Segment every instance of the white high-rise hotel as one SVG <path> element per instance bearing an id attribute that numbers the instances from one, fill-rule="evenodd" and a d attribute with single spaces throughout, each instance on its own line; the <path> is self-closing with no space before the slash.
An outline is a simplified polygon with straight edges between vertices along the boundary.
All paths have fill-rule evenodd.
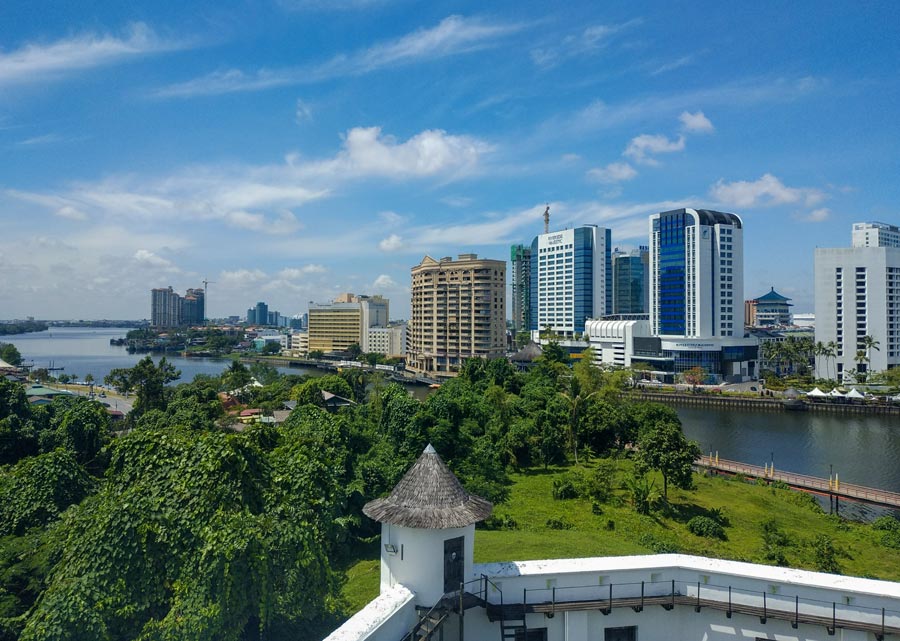
<path id="1" fill-rule="evenodd" d="M 853 246 L 848 248 L 817 248 L 815 252 L 815 341 L 827 344 L 833 342 L 837 346 L 835 358 L 818 357 L 816 365 L 819 376 L 844 378 L 845 373 L 885 370 L 900 365 L 900 231 L 897 227 L 880 223 L 855 223 L 852 232 Z M 870 336 L 878 342 L 877 348 L 866 349 L 864 336 Z"/>

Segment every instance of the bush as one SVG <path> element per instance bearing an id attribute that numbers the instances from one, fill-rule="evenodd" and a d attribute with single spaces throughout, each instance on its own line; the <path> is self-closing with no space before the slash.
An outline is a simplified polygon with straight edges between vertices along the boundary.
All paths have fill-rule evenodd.
<path id="1" fill-rule="evenodd" d="M 615 529 L 615 521 L 610 519 L 611 520 L 607 520 L 605 527 L 606 531 L 614 531 Z"/>
<path id="2" fill-rule="evenodd" d="M 832 539 L 826 535 L 822 534 L 816 536 L 813 542 L 813 548 L 816 570 L 834 574 L 841 574 L 841 568 L 837 560 L 837 552 L 834 546 Z"/>
<path id="3" fill-rule="evenodd" d="M 789 485 L 785 482 L 781 480 L 774 480 L 771 484 L 772 489 L 787 490 L 791 489 Z"/>
<path id="4" fill-rule="evenodd" d="M 638 541 L 640 545 L 649 549 L 656 553 L 677 553 L 680 551 L 677 543 L 661 539 L 648 532 L 641 535 Z"/>
<path id="5" fill-rule="evenodd" d="M 574 525 L 564 517 L 557 518 L 551 518 L 547 520 L 546 525 L 549 529 L 558 530 L 568 530 L 573 529 Z"/>
<path id="6" fill-rule="evenodd" d="M 687 526 L 688 530 L 695 535 L 704 537 L 724 540 L 727 538 L 723 527 L 717 522 L 711 518 L 704 516 L 695 516 L 688 521 Z"/>
<path id="7" fill-rule="evenodd" d="M 484 529 L 491 530 L 514 530 L 518 529 L 518 523 L 508 514 L 494 514 L 483 522 Z"/>
<path id="8" fill-rule="evenodd" d="M 872 528 L 879 531 L 900 532 L 900 522 L 894 517 L 887 515 L 876 518 L 872 523 Z"/>
<path id="9" fill-rule="evenodd" d="M 552 494 L 554 499 L 559 500 L 573 499 L 578 498 L 579 494 L 578 485 L 578 480 L 575 474 L 570 472 L 553 480 L 553 485 Z"/>
<path id="10" fill-rule="evenodd" d="M 596 501 L 593 501 L 592 504 L 591 509 L 593 514 L 598 516 L 603 514 L 603 510 L 601 504 Z"/>

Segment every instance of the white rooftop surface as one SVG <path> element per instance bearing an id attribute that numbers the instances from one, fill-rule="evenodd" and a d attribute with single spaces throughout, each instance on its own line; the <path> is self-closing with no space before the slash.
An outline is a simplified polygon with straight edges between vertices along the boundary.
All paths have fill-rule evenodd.
<path id="1" fill-rule="evenodd" d="M 383 592 L 328 636 L 325 641 L 353 641 L 366 638 L 392 617 L 401 608 L 412 601 L 415 595 L 407 588 L 399 584 Z"/>
<path id="2" fill-rule="evenodd" d="M 503 562 L 474 565 L 475 574 L 486 574 L 490 579 L 583 573 L 596 573 L 648 569 L 667 568 L 724 574 L 792 585 L 834 589 L 862 594 L 895 598 L 900 598 L 900 583 L 822 573 L 804 570 L 677 554 L 605 557 Z"/>

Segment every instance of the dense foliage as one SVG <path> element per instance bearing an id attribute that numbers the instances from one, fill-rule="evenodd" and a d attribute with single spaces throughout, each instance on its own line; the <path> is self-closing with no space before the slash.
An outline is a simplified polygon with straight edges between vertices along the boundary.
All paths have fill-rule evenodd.
<path id="1" fill-rule="evenodd" d="M 85 399 L 62 399 L 44 407 L 29 409 L 20 386 L 0 381 L 0 462 L 10 464 L 0 472 L 0 639 L 296 639 L 317 638 L 340 606 L 337 600 L 341 564 L 352 560 L 360 544 L 378 533 L 377 524 L 361 516 L 362 504 L 389 491 L 430 441 L 469 490 L 499 504 L 509 498 L 509 471 L 587 460 L 604 452 L 630 456 L 636 446 L 640 471 L 659 470 L 666 484 L 690 485 L 689 461 L 697 447 L 684 440 L 675 413 L 660 406 L 631 403 L 622 397 L 629 376 L 597 369 L 586 357 L 570 369 L 567 355 L 550 348 L 529 373 L 516 372 L 506 360 L 468 360 L 457 377 L 420 402 L 399 385 L 385 383 L 381 375 L 349 370 L 323 377 L 282 376 L 267 366 L 247 367 L 236 361 L 219 377 L 198 376 L 192 383 L 172 386 L 179 373 L 164 360 L 143 359 L 132 369 L 112 371 L 107 382 L 136 396 L 135 408 L 119 436 L 113 436 L 103 407 Z M 584 497 L 603 502 L 612 494 L 612 472 L 601 464 L 590 475 L 577 467 L 557 498 Z M 258 424 L 235 429 L 222 399 L 237 398 L 239 408 L 256 407 L 267 413 L 294 399 L 296 408 L 282 425 Z M 650 511 L 658 500 L 649 477 L 639 474 L 633 479 L 636 508 Z M 323 390 L 355 402 L 334 414 L 323 409 Z M 554 527 L 569 527 L 563 518 Z"/>
<path id="2" fill-rule="evenodd" d="M 10 335 L 24 333 L 40 332 L 48 329 L 48 325 L 46 323 L 39 321 L 19 321 L 11 323 L 0 323 L 0 335 Z"/>

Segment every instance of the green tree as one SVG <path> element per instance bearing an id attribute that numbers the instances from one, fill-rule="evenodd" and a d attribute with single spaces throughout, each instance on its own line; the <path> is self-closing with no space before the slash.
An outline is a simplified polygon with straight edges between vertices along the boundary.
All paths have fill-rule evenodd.
<path id="1" fill-rule="evenodd" d="M 276 355 L 281 353 L 282 348 L 279 342 L 272 341 L 268 341 L 261 349 L 261 354 L 266 355 Z"/>
<path id="2" fill-rule="evenodd" d="M 22 362 L 21 354 L 15 345 L 7 343 L 0 343 L 0 359 L 16 367 L 20 366 Z"/>
<path id="3" fill-rule="evenodd" d="M 338 375 L 330 374 L 320 377 L 314 377 L 292 388 L 290 394 L 291 399 L 296 400 L 298 407 L 309 404 L 318 407 L 324 407 L 324 400 L 322 396 L 322 391 L 327 391 L 338 396 L 349 399 L 353 397 L 353 390 L 345 380 Z"/>
<path id="4" fill-rule="evenodd" d="M 684 371 L 681 376 L 683 380 L 695 389 L 706 381 L 708 374 L 707 369 L 697 366 Z"/>
<path id="5" fill-rule="evenodd" d="M 135 392 L 135 402 L 133 406 L 133 411 L 136 416 L 153 409 L 164 409 L 166 401 L 166 385 L 180 377 L 180 372 L 163 357 L 156 366 L 151 357 L 147 356 L 130 369 L 124 368 L 113 369 L 104 379 L 105 383 L 113 387 L 121 393 Z"/>
<path id="6" fill-rule="evenodd" d="M 221 378 L 222 382 L 222 387 L 225 391 L 232 392 L 240 390 L 249 384 L 252 380 L 252 375 L 247 367 L 235 357 L 227 369 L 223 373 Z"/>
<path id="7" fill-rule="evenodd" d="M 636 465 L 639 471 L 654 470 L 661 472 L 663 480 L 663 498 L 667 500 L 667 489 L 670 482 L 677 487 L 688 490 L 692 485 L 692 464 L 702 454 L 696 443 L 685 438 L 679 422 L 669 421 L 659 421 L 649 425 L 643 426 L 639 434 L 637 446 Z"/>
<path id="8" fill-rule="evenodd" d="M 818 534 L 813 541 L 812 545 L 813 547 L 815 568 L 817 571 L 835 574 L 841 574 L 842 570 L 837 558 L 837 553 L 832 538 L 825 534 Z"/>
<path id="9" fill-rule="evenodd" d="M 347 348 L 346 353 L 350 356 L 351 360 L 358 360 L 363 353 L 363 351 L 358 343 L 353 343 Z"/>

